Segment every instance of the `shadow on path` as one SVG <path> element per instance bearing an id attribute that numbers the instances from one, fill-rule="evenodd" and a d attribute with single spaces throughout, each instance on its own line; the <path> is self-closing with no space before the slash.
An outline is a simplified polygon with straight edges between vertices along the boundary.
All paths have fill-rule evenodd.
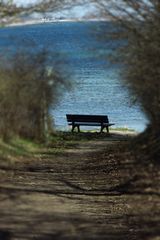
<path id="1" fill-rule="evenodd" d="M 152 166 L 143 166 L 135 160 L 135 156 L 131 154 L 127 147 L 127 142 L 130 138 L 130 135 L 114 134 L 109 136 L 105 136 L 80 142 L 77 142 L 76 146 L 65 149 L 63 153 L 58 155 L 50 154 L 39 154 L 34 158 L 17 159 L 14 166 L 0 169 L 0 210 L 1 214 L 0 221 L 0 239 L 22 240 L 35 239 L 43 240 L 62 239 L 77 239 L 138 240 L 142 239 L 155 240 L 160 240 L 160 212 L 159 171 Z"/>

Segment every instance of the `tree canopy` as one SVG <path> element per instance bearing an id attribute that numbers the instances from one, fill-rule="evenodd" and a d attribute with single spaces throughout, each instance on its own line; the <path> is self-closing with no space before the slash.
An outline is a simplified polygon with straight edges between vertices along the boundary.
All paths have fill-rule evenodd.
<path id="1" fill-rule="evenodd" d="M 111 37 L 121 39 L 125 39 L 125 44 L 117 51 L 117 60 L 124 64 L 123 72 L 124 82 L 128 84 L 129 88 L 134 95 L 136 95 L 137 99 L 140 103 L 149 120 L 149 124 L 142 138 L 144 143 L 143 146 L 148 155 L 153 157 L 154 159 L 158 159 L 160 154 L 160 127 L 159 123 L 160 119 L 160 51 L 160 2 L 157 0 L 122 0 L 120 1 L 100 1 L 96 1 L 99 6 L 102 10 L 103 14 L 107 16 L 110 15 L 119 27 L 117 31 L 116 30 L 112 32 Z M 105 36 L 105 29 L 104 34 Z"/>

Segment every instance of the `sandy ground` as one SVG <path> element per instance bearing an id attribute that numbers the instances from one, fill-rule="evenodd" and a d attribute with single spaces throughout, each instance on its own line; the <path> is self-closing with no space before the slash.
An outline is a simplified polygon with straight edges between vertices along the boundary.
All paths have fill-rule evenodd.
<path id="1" fill-rule="evenodd" d="M 160 176 L 159 167 L 148 164 L 144 165 L 137 161 L 135 155 L 130 154 L 125 148 L 120 145 L 125 145 L 129 135 L 125 135 L 118 133 L 106 138 L 77 143 L 76 146 L 71 146 L 65 149 L 63 153 L 55 154 L 43 151 L 37 154 L 35 158 L 18 158 L 14 163 L 14 165 L 0 166 L 0 240 L 4 240 L 8 239 L 15 240 L 21 240 L 36 239 L 40 240 L 63 239 L 81 239 L 134 240 L 146 239 L 151 240 L 160 240 L 160 193 L 159 184 Z"/>

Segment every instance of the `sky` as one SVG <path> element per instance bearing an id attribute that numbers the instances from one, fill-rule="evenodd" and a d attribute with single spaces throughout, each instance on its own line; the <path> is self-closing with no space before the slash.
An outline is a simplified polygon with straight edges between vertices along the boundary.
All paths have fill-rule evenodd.
<path id="1" fill-rule="evenodd" d="M 47 14 L 43 14 L 43 17 L 51 18 L 55 18 L 78 19 L 84 18 L 89 19 L 99 19 L 101 18 L 100 9 L 99 12 L 97 7 L 92 3 L 86 3 L 85 5 L 71 7 L 70 9 L 66 10 L 62 9 L 61 11 L 46 13 Z M 28 5 L 29 4 L 33 4 L 38 2 L 41 0 L 13 0 L 13 2 L 19 6 L 23 5 L 24 6 Z M 125 1 L 123 0 L 112 0 L 112 4 L 114 4 L 122 6 L 125 8 Z M 31 14 L 33 15 L 29 17 L 31 18 L 39 18 L 42 16 L 39 14 Z M 116 10 L 115 12 L 112 8 L 113 13 L 116 15 L 122 14 L 123 13 Z M 149 7 L 150 0 L 142 0 L 143 3 L 148 5 Z M 134 13 L 132 8 L 127 7 L 127 12 Z M 107 7 L 109 7 L 108 3 L 106 0 Z M 89 2 L 89 0 L 87 1 Z M 135 14 L 137 14 L 136 12 Z M 75 1 L 76 3 L 76 0 Z M 108 16 L 107 17 L 108 19 Z"/>
<path id="2" fill-rule="evenodd" d="M 33 4 L 39 1 L 37 0 L 24 0 L 26 1 L 22 0 L 13 0 L 13 4 L 14 3 L 19 6 L 23 6 L 21 5 L 25 6 L 29 4 Z"/>
<path id="3" fill-rule="evenodd" d="M 89 5 L 81 6 L 75 6 L 68 10 L 64 10 L 58 11 L 54 13 L 48 14 L 48 16 L 58 18 L 62 17 L 67 18 L 83 18 L 88 17 L 88 18 L 92 17 L 95 12 L 97 12 L 97 9 L 92 4 L 92 6 L 88 4 Z"/>
<path id="4" fill-rule="evenodd" d="M 82 18 L 86 17 L 90 18 L 91 17 L 97 13 L 97 9 L 96 9 L 95 5 L 91 4 L 84 4 L 86 5 L 79 6 L 75 6 L 68 10 L 63 10 L 46 14 L 47 17 L 59 18 L 63 17 L 64 18 Z M 40 0 L 25 0 L 25 3 L 24 0 L 13 0 L 14 3 L 18 6 L 27 6 L 29 4 L 33 4 L 38 2 Z M 32 17 L 38 18 L 41 15 L 37 14 L 32 14 Z"/>

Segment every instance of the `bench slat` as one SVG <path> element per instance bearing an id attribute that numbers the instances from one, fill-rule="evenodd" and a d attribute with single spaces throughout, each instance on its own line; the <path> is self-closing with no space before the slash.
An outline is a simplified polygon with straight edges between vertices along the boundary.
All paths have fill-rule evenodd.
<path id="1" fill-rule="evenodd" d="M 83 122 L 74 122 L 75 125 L 88 126 L 100 126 L 103 124 L 99 123 L 95 123 Z M 111 126 L 116 124 L 113 123 L 103 123 L 104 128 L 106 126 Z M 73 125 L 73 123 L 68 123 L 68 125 Z"/>

